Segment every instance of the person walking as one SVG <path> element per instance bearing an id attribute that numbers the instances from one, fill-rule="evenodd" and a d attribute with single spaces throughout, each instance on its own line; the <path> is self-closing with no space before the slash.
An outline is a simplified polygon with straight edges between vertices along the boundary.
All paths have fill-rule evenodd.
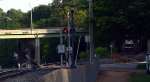
<path id="1" fill-rule="evenodd" d="M 25 53 L 26 61 L 26 66 L 29 70 L 31 67 L 31 60 L 30 55 L 31 57 L 30 51 L 27 49 L 25 49 Z"/>
<path id="2" fill-rule="evenodd" d="M 13 56 L 13 60 L 14 66 L 15 68 L 19 68 L 20 67 L 19 64 L 18 60 L 19 60 L 18 54 L 14 51 Z"/>

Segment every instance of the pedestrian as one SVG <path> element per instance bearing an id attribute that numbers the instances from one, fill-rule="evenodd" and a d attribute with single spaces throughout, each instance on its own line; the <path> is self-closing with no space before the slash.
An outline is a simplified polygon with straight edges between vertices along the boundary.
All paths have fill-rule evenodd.
<path id="1" fill-rule="evenodd" d="M 26 55 L 26 51 L 24 51 L 26 50 L 22 51 L 21 56 L 21 67 L 24 68 L 26 67 L 26 59 L 27 61 Z"/>
<path id="2" fill-rule="evenodd" d="M 19 63 L 18 61 L 19 59 L 18 55 L 14 50 L 13 56 L 13 60 L 14 66 L 15 68 L 19 68 L 19 65 L 18 67 Z"/>
<path id="3" fill-rule="evenodd" d="M 25 49 L 25 53 L 26 61 L 26 66 L 28 69 L 31 68 L 31 60 L 30 55 L 31 57 L 30 51 L 27 49 Z"/>

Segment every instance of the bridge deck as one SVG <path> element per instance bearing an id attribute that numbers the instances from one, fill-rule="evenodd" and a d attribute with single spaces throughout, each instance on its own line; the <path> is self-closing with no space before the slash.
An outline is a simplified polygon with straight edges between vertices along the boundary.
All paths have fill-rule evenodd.
<path id="1" fill-rule="evenodd" d="M 61 28 L 53 28 L 49 29 L 26 29 L 12 30 L 2 30 L 1 28 L 0 33 L 0 39 L 8 39 L 23 38 L 36 38 L 36 37 L 40 38 L 47 37 L 60 37 L 60 34 Z M 78 33 L 78 35 L 83 35 L 83 33 L 88 33 L 84 30 L 80 29 L 76 29 L 76 33 Z"/>
<path id="2" fill-rule="evenodd" d="M 26 29 L 12 30 L 0 30 L 0 34 L 3 35 L 4 35 L 7 34 L 5 35 L 10 34 L 42 34 L 55 33 L 60 33 L 60 30 L 62 30 L 58 28 L 55 28 L 51 29 Z"/>

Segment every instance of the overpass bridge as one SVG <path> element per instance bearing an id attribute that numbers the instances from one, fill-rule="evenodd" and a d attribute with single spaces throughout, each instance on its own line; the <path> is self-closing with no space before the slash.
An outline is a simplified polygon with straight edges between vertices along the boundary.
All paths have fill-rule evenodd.
<path id="1" fill-rule="evenodd" d="M 12 30 L 6 30 L 0 29 L 0 39 L 10 39 L 25 38 L 36 38 L 38 35 L 38 38 L 53 37 L 60 37 L 60 32 L 62 31 L 61 28 L 60 26 L 60 28 L 56 28 L 44 29 L 26 29 Z M 79 29 L 75 29 L 76 33 L 76 35 L 80 35 L 83 36 L 89 33 L 87 32 L 89 31 L 84 30 L 86 29 L 81 28 Z"/>
<path id="2" fill-rule="evenodd" d="M 28 39 L 31 38 L 35 39 L 35 59 L 40 65 L 40 38 L 56 37 L 60 37 L 60 33 L 62 32 L 62 28 L 64 27 L 54 27 L 56 28 L 44 29 L 22 29 L 12 30 L 8 30 L 0 29 L 0 39 L 20 39 L 24 38 Z M 75 35 L 80 36 L 84 36 L 88 34 L 88 31 L 84 30 L 86 29 L 81 28 L 79 29 L 75 29 Z M 64 36 L 67 34 L 62 34 L 62 36 Z"/>

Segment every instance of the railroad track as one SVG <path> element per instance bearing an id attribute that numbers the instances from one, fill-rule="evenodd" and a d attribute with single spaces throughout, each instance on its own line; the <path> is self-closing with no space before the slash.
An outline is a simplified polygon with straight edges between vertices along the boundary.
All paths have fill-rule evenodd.
<path id="1" fill-rule="evenodd" d="M 28 71 L 26 70 L 9 70 L 1 72 L 0 73 L 0 81 L 10 78 L 20 76 L 18 75 L 22 75 L 26 73 Z"/>

